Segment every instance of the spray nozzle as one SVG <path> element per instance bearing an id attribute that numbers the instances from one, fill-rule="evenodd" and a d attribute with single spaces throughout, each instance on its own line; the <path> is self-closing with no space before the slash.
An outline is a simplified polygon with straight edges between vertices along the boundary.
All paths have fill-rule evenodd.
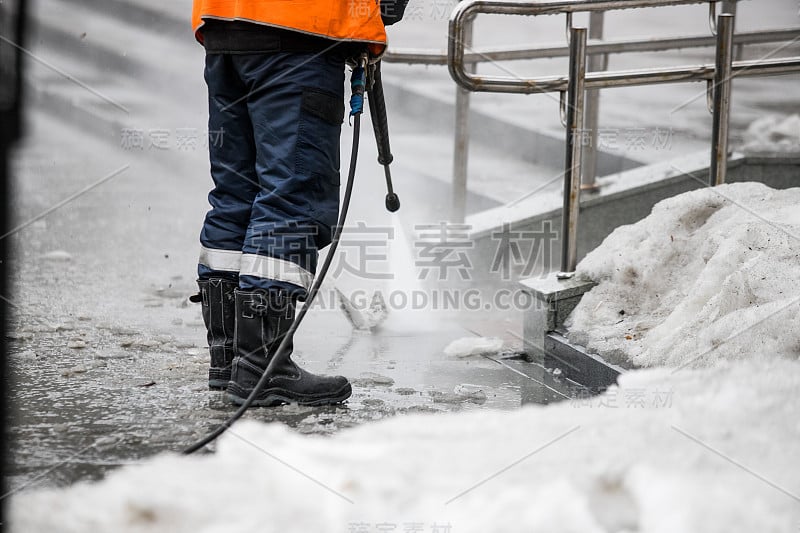
<path id="1" fill-rule="evenodd" d="M 387 210 L 391 212 L 395 212 L 399 210 L 400 206 L 400 201 L 398 196 L 394 193 L 387 193 L 385 200 L 385 205 Z"/>

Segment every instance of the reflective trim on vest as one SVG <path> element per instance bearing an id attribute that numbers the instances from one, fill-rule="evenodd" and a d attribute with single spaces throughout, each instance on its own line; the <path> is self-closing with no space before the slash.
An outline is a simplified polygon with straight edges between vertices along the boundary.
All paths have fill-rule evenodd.
<path id="1" fill-rule="evenodd" d="M 242 254 L 242 251 L 216 249 L 212 249 L 201 245 L 201 250 L 198 263 L 212 270 L 231 272 L 239 272 Z"/>
<path id="2" fill-rule="evenodd" d="M 245 276 L 251 276 L 290 283 L 297 285 L 309 290 L 313 281 L 313 274 L 296 264 L 289 261 L 271 257 L 254 254 L 242 254 L 240 275 Z"/>
<path id="3" fill-rule="evenodd" d="M 313 0 L 193 0 L 192 25 L 199 42 L 202 36 L 198 33 L 204 18 L 224 20 L 237 20 L 264 24 L 280 28 L 288 29 L 341 41 L 351 41 L 369 43 L 372 53 L 380 55 L 385 47 L 387 41 L 385 29 L 381 17 L 379 0 L 353 0 L 349 1 Z"/>

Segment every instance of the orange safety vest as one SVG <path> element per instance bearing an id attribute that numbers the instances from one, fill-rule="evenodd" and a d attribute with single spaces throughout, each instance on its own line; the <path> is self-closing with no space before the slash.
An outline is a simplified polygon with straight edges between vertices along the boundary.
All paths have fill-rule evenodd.
<path id="1" fill-rule="evenodd" d="M 193 5 L 192 22 L 197 40 L 202 43 L 202 36 L 200 31 L 205 19 L 232 20 L 252 22 L 342 41 L 367 43 L 372 54 L 378 56 L 384 52 L 387 40 L 384 26 L 381 18 L 379 0 L 194 0 Z"/>

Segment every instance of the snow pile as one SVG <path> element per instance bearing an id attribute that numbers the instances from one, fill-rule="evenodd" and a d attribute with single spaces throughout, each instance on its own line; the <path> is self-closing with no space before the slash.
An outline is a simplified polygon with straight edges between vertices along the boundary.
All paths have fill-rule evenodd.
<path id="1" fill-rule="evenodd" d="M 165 455 L 114 471 L 99 483 L 79 483 L 69 488 L 22 491 L 9 498 L 9 522 L 15 532 L 204 532 L 243 531 L 331 533 L 393 531 L 465 533 L 489 531 L 567 533 L 710 533 L 796 531 L 800 520 L 800 471 L 791 461 L 800 455 L 800 334 L 797 327 L 800 271 L 800 189 L 776 191 L 754 183 L 694 191 L 659 204 L 645 221 L 619 229 L 581 263 L 580 273 L 600 282 L 575 310 L 573 328 L 597 347 L 616 350 L 620 357 L 644 365 L 663 363 L 684 366 L 628 372 L 602 396 L 505 412 L 484 410 L 442 415 L 409 415 L 349 429 L 330 437 L 304 437 L 281 425 L 242 421 L 221 438 L 217 454 L 188 457 Z M 706 368 L 688 369 L 695 360 L 713 364 Z M 464 385 L 456 393 L 475 390 Z"/>
<path id="2" fill-rule="evenodd" d="M 599 283 L 584 297 L 568 321 L 570 339 L 622 366 L 684 365 L 750 357 L 763 358 L 777 356 L 796 358 L 800 355 L 800 304 L 800 188 L 778 191 L 756 183 L 741 183 L 690 192 L 659 202 L 648 217 L 635 224 L 618 228 L 578 265 L 578 275 Z"/>
<path id="3" fill-rule="evenodd" d="M 463 533 L 504 532 L 591 533 L 633 531 L 644 533 L 711 533 L 795 531 L 800 520 L 800 472 L 791 461 L 800 454 L 800 364 L 774 358 L 675 373 L 663 369 L 640 371 L 623 376 L 620 386 L 601 397 L 509 412 L 476 411 L 444 415 L 409 415 L 351 429 L 327 438 L 301 436 L 282 426 L 243 421 L 222 437 L 217 454 L 191 457 L 164 455 L 137 466 L 122 467 L 98 483 L 79 483 L 67 489 L 23 492 L 11 497 L 10 520 L 14 532 L 210 532 L 233 531 L 296 532 L 406 531 Z"/>
<path id="4" fill-rule="evenodd" d="M 745 133 L 745 144 L 743 148 L 748 151 L 800 152 L 800 115 L 794 114 L 786 117 L 775 115 L 769 115 L 758 119 L 752 122 Z"/>
<path id="5" fill-rule="evenodd" d="M 446 356 L 463 358 L 487 354 L 495 354 L 502 350 L 503 346 L 503 340 L 495 337 L 465 337 L 453 341 L 444 348 L 444 352 Z"/>

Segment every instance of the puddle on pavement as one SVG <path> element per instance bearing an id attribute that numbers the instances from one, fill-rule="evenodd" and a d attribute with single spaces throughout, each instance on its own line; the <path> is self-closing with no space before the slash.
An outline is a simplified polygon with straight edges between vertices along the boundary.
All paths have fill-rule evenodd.
<path id="1" fill-rule="evenodd" d="M 16 324 L 9 340 L 12 379 L 8 386 L 12 404 L 10 487 L 19 487 L 60 463 L 35 486 L 59 486 L 85 479 L 96 479 L 119 465 L 134 463 L 155 453 L 178 450 L 222 422 L 233 410 L 221 393 L 206 390 L 207 355 L 204 348 L 166 335 L 147 336 L 131 328 L 99 323 L 85 317 L 52 323 L 26 319 L 27 324 Z M 433 413 L 486 408 L 513 409 L 527 402 L 538 385 L 488 359 L 452 360 L 428 357 L 440 343 L 443 347 L 450 337 L 434 334 L 416 336 L 388 334 L 384 336 L 366 335 L 324 340 L 326 345 L 340 344 L 332 360 L 305 360 L 304 365 L 312 371 L 341 373 L 352 378 L 355 393 L 344 407 L 312 408 L 290 405 L 269 409 L 253 409 L 245 417 L 284 424 L 303 434 L 327 435 L 363 423 L 409 413 Z"/>
<path id="2" fill-rule="evenodd" d="M 197 288 L 187 268 L 194 268 L 195 250 L 186 243 L 196 238 L 195 215 L 188 207 L 178 214 L 173 201 L 186 188 L 170 180 L 150 181 L 151 190 L 135 179 L 121 179 L 102 201 L 80 201 L 33 224 L 13 239 L 13 261 L 8 265 L 12 276 L 14 316 L 9 323 L 10 377 L 5 386 L 12 404 L 9 488 L 67 485 L 79 480 L 96 479 L 120 465 L 134 463 L 159 452 L 180 450 L 224 421 L 233 411 L 222 393 L 207 391 L 207 353 L 200 311 L 185 300 Z M 356 332 L 337 308 L 311 312 L 296 343 L 300 364 L 314 372 L 345 374 L 356 382 L 353 396 L 345 406 L 309 409 L 296 406 L 250 410 L 245 417 L 284 424 L 303 434 L 328 435 L 352 426 L 392 416 L 480 409 L 514 409 L 523 404 L 557 401 L 560 397 L 539 383 L 550 379 L 541 368 L 521 367 L 522 375 L 501 364 L 479 357 L 449 360 L 441 353 L 448 343 L 465 335 L 457 320 L 432 321 L 425 313 L 390 317 L 379 333 Z M 82 175 L 98 156 L 79 148 L 53 153 L 64 141 L 48 126 L 42 139 L 59 139 L 36 144 L 49 147 L 40 168 L 23 168 L 17 201 L 20 212 L 35 212 L 74 191 L 72 179 L 48 179 L 53 161 L 59 161 L 58 171 Z M 384 290 L 419 288 L 412 271 L 408 239 L 399 233 L 391 264 L 398 272 L 397 285 Z M 390 223 L 402 230 L 395 216 Z M 492 317 L 505 330 L 500 317 Z"/>
<path id="3" fill-rule="evenodd" d="M 63 299 L 35 281 L 55 276 L 55 266 L 44 262 L 27 271 L 35 277 L 18 282 L 29 289 L 9 325 L 11 379 L 7 386 L 12 404 L 10 474 L 8 485 L 13 489 L 35 480 L 32 486 L 60 486 L 86 479 L 97 479 L 112 468 L 136 462 L 159 452 L 180 450 L 224 421 L 234 411 L 221 393 L 206 390 L 208 360 L 199 308 L 186 304 L 186 298 L 194 289 L 192 280 L 165 276 L 167 282 L 115 295 L 113 314 L 104 312 L 103 299 L 88 291 Z M 347 375 L 354 383 L 354 394 L 345 406 L 325 408 L 284 407 L 250 410 L 246 418 L 285 424 L 302 434 L 326 435 L 367 422 L 410 413 L 434 413 L 479 409 L 514 409 L 526 403 L 546 403 L 560 399 L 538 383 L 535 374 L 548 374 L 533 365 L 522 366 L 530 376 L 483 357 L 449 358 L 442 353 L 445 346 L 466 333 L 454 320 L 413 326 L 418 320 L 387 321 L 388 326 L 376 332 L 354 331 L 339 309 L 312 312 L 303 327 L 316 333 L 296 338 L 298 361 L 311 372 Z M 72 271 L 59 271 L 67 280 L 80 274 Z M 124 321 L 127 316 L 134 316 L 138 323 Z"/>

